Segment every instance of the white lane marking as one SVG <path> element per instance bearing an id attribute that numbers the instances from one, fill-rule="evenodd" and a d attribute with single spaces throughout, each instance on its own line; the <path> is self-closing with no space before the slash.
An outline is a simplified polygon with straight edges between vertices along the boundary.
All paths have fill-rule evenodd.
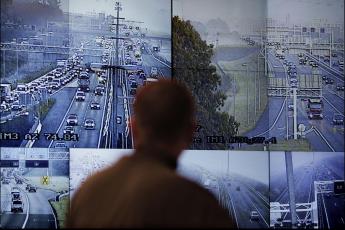
<path id="1" fill-rule="evenodd" d="M 28 197 L 27 193 L 22 190 L 22 189 L 18 187 L 18 189 L 20 189 L 25 195 L 27 203 L 27 207 L 26 216 L 25 220 L 22 226 L 22 228 L 23 230 L 26 226 L 29 216 L 29 212 L 30 206 Z"/>
<path id="2" fill-rule="evenodd" d="M 59 133 L 59 131 L 61 128 L 64 122 L 66 117 L 72 106 L 75 100 L 75 99 L 74 95 L 73 98 L 70 104 L 68 109 L 65 114 L 65 115 L 62 120 L 59 127 L 58 128 L 56 133 Z M 52 140 L 49 145 L 48 148 L 52 148 L 51 147 L 53 143 L 53 140 Z"/>
<path id="3" fill-rule="evenodd" d="M 337 152 L 335 150 L 328 141 L 318 129 L 314 126 L 313 128 L 316 133 L 317 134 L 323 139 L 330 149 L 334 152 Z"/>
<path id="4" fill-rule="evenodd" d="M 332 106 L 330 107 L 332 107 L 339 113 L 343 116 L 345 115 L 337 109 L 330 101 L 323 96 L 323 100 L 324 98 L 326 102 L 330 105 Z"/>
<path id="5" fill-rule="evenodd" d="M 278 119 L 279 119 L 284 108 L 284 106 L 286 102 L 287 99 L 286 96 L 283 102 L 280 110 L 274 122 L 271 127 L 267 130 L 263 132 L 256 135 L 254 135 L 254 137 L 263 135 L 264 134 L 272 130 L 278 121 Z"/>

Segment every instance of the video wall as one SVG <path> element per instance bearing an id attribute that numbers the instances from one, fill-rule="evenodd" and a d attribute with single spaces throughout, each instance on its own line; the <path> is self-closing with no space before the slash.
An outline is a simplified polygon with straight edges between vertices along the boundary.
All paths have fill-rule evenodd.
<path id="1" fill-rule="evenodd" d="M 190 88 L 197 104 L 197 125 L 192 143 L 179 159 L 177 173 L 210 191 L 235 222 L 237 228 L 290 228 L 294 225 L 299 228 L 344 228 L 344 68 L 344 2 L 340 0 L 319 1 L 315 0 L 133 0 L 114 1 L 100 0 L 29 1 L 5 0 L 1 2 L 0 105 L 1 193 L 1 228 L 64 228 L 67 214 L 75 193 L 89 176 L 115 163 L 123 156 L 133 154 L 135 141 L 130 124 L 134 115 L 133 104 L 137 90 L 162 78 L 175 79 Z M 291 215 L 290 206 L 293 199 L 297 214 Z"/>

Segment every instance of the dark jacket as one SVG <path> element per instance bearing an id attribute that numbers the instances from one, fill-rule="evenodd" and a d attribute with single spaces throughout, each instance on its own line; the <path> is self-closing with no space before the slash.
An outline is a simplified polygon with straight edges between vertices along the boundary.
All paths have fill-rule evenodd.
<path id="1" fill-rule="evenodd" d="M 133 228 L 150 227 L 219 227 L 230 228 L 234 227 L 227 211 L 219 206 L 217 201 L 210 192 L 195 183 L 180 176 L 175 172 L 176 164 L 176 160 L 160 154 L 149 154 L 142 152 L 136 152 L 132 155 L 121 158 L 116 164 L 94 175 L 87 180 L 75 195 L 72 201 L 70 213 L 67 219 L 67 227 L 73 227 L 80 228 L 84 227 L 95 228 L 118 228 L 129 227 Z"/>

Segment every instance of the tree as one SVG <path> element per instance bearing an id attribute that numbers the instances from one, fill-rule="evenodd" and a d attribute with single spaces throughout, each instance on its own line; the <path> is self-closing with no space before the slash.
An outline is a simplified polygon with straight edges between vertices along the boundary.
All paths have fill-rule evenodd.
<path id="1" fill-rule="evenodd" d="M 226 97 L 218 88 L 221 83 L 221 78 L 216 72 L 216 67 L 210 62 L 213 55 L 213 47 L 202 40 L 199 34 L 194 28 L 190 22 L 181 20 L 177 15 L 173 19 L 173 76 L 176 80 L 185 84 L 190 89 L 194 96 L 197 104 L 197 112 L 196 116 L 199 124 L 203 128 L 195 135 L 202 138 L 203 144 L 194 143 L 190 148 L 199 149 L 224 149 L 228 148 L 228 143 L 222 143 L 214 144 L 206 143 L 206 136 L 222 136 L 226 139 L 236 134 L 239 124 L 234 118 L 226 113 L 219 112 L 220 107 L 224 105 L 224 101 Z"/>

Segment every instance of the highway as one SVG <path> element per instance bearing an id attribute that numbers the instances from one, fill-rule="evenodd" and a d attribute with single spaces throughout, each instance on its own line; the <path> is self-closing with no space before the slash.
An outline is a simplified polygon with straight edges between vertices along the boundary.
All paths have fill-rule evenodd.
<path id="1" fill-rule="evenodd" d="M 233 220 L 237 228 L 269 228 L 269 204 L 267 195 L 268 193 L 268 186 L 236 173 L 227 174 L 219 174 L 213 173 L 206 169 L 200 166 L 183 165 L 178 167 L 178 172 L 182 175 L 198 183 L 202 186 L 210 191 L 218 200 L 220 204 L 229 211 L 229 215 Z M 251 212 L 256 210 L 259 216 L 258 219 L 251 219 Z"/>
<path id="2" fill-rule="evenodd" d="M 297 97 L 297 124 L 304 124 L 306 132 L 305 137 L 310 144 L 311 151 L 343 151 L 344 147 L 344 127 L 341 125 L 333 125 L 332 122 L 334 114 L 339 114 L 344 115 L 344 93 L 336 90 L 336 84 L 344 84 L 343 76 L 336 74 L 323 65 L 319 64 L 318 70 L 322 76 L 326 76 L 335 80 L 333 85 L 326 84 L 323 80 L 322 89 L 322 98 L 324 102 L 323 112 L 325 117 L 321 120 L 313 120 L 309 119 L 306 111 L 307 103 L 304 99 L 309 97 Z M 293 111 L 288 109 L 288 105 L 292 104 L 292 97 L 279 96 L 279 97 L 269 96 L 267 106 L 259 119 L 255 124 L 253 128 L 242 135 L 250 137 L 259 136 L 263 136 L 267 138 L 275 137 L 279 140 L 293 139 Z M 288 79 L 287 69 L 282 60 L 275 56 L 275 48 L 267 47 L 267 60 L 269 72 L 273 78 Z M 226 61 L 231 62 L 244 57 L 243 55 L 249 55 L 258 51 L 252 48 L 250 53 L 248 53 L 248 48 L 242 48 L 232 49 L 232 52 L 239 54 L 231 54 L 226 55 L 226 49 L 222 50 L 219 47 L 212 62 Z M 300 65 L 297 54 L 290 54 L 286 50 L 284 54 L 286 60 L 296 65 L 297 75 L 311 75 L 316 69 L 308 65 Z M 304 51 L 303 55 L 307 55 Z M 242 57 L 239 53 L 243 53 Z"/>
<path id="3" fill-rule="evenodd" d="M 292 152 L 293 165 L 294 163 L 293 169 L 296 204 L 310 203 L 315 202 L 315 196 L 314 181 L 325 181 L 344 180 L 344 153 L 342 152 L 329 153 L 319 152 L 300 152 L 302 153 Z M 317 193 L 317 205 L 318 217 L 311 218 L 306 211 L 297 213 L 300 219 L 304 219 L 304 221 L 310 221 L 314 222 L 318 218 L 319 228 L 338 228 L 345 225 L 343 221 L 345 216 L 344 209 L 344 195 L 335 195 L 332 191 L 328 193 Z M 283 152 L 271 152 L 270 169 L 270 202 L 278 202 L 281 204 L 289 204 L 289 196 L 288 192 L 285 168 L 285 160 Z M 287 224 L 290 218 L 291 221 L 291 216 L 288 214 L 283 218 Z M 333 188 L 331 185 L 331 191 Z"/>
<path id="4" fill-rule="evenodd" d="M 2 184 L 1 189 L 1 224 L 3 228 L 57 228 L 57 222 L 55 215 L 51 206 L 48 200 L 53 199 L 55 200 L 57 193 L 49 190 L 38 188 L 36 192 L 29 192 L 25 189 L 26 185 L 25 183 L 21 184 L 16 184 L 15 179 L 10 179 L 10 183 L 6 185 Z M 22 213 L 11 213 L 11 190 L 14 186 L 20 189 L 24 209 Z"/>
<path id="5" fill-rule="evenodd" d="M 114 36 L 122 37 L 118 42 L 112 37 L 105 37 L 100 34 L 85 34 L 77 40 L 76 49 L 65 59 L 74 64 L 70 68 L 60 67 L 64 71 L 59 78 L 63 79 L 72 76 L 69 82 L 51 90 L 48 98 L 54 100 L 54 104 L 49 107 L 44 118 L 39 116 L 36 123 L 33 118 L 34 110 L 32 104 L 26 107 L 31 121 L 25 126 L 20 126 L 19 122 L 14 123 L 5 111 L 1 113 L 2 120 L 6 121 L 6 126 L 12 126 L 11 131 L 23 133 L 20 141 L 1 140 L 7 146 L 18 146 L 52 148 L 56 147 L 61 148 L 133 148 L 133 138 L 131 134 L 129 123 L 130 118 L 133 114 L 132 105 L 137 88 L 143 86 L 146 78 L 151 77 L 152 68 L 157 68 L 157 73 L 154 78 L 171 78 L 171 61 L 166 58 L 170 51 L 171 38 L 167 39 L 165 35 L 147 36 L 139 29 L 129 28 L 122 23 L 119 27 L 119 34 Z M 95 89 L 102 84 L 98 74 L 93 71 L 88 72 L 90 90 L 85 93 L 85 99 L 81 101 L 76 100 L 79 84 L 80 72 L 89 70 L 85 67 L 87 63 L 99 63 L 110 66 L 122 65 L 122 68 L 108 69 L 102 71 L 104 75 L 104 92 L 100 95 L 95 95 Z M 78 124 L 73 126 L 74 134 L 66 136 L 64 132 L 70 114 L 77 114 Z M 39 139 L 31 140 L 23 140 L 23 136 L 30 132 L 40 132 Z M 94 123 L 94 129 L 86 129 L 84 123 L 86 119 L 92 119 Z M 29 87 L 47 76 L 47 73 L 25 84 Z M 91 109 L 90 104 L 94 102 L 98 103 L 101 109 Z M 139 72 L 132 70 L 133 66 L 144 73 L 144 77 L 139 77 Z M 27 90 L 26 94 L 35 95 L 38 93 Z M 153 50 L 154 46 L 162 48 L 162 55 L 159 50 Z M 58 71 L 58 67 L 49 72 L 53 75 Z M 15 89 L 9 95 L 14 95 L 19 92 Z M 137 86 L 132 87 L 132 81 L 136 82 Z M 79 74 L 74 74 L 77 67 Z M 118 61 L 115 53 L 119 54 Z M 156 46 L 158 40 L 161 45 Z M 132 73 L 131 79 L 127 78 Z M 69 32 L 73 34 L 73 29 Z M 80 36 L 80 34 L 73 35 Z"/>

